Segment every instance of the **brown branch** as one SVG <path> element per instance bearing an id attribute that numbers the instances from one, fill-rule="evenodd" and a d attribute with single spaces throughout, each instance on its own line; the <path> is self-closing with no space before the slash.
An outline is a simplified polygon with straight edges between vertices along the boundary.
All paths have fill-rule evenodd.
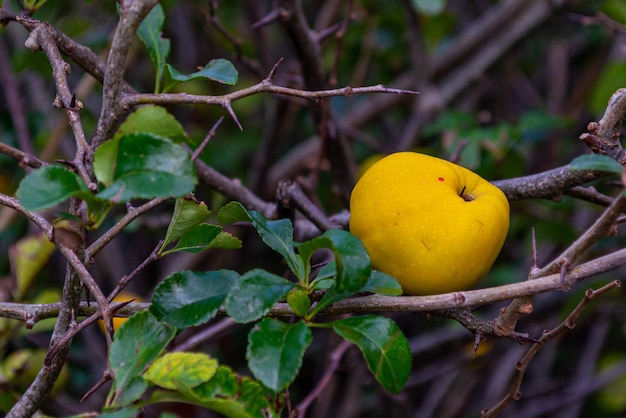
<path id="1" fill-rule="evenodd" d="M 535 199 L 540 198 L 559 200 L 566 190 L 579 186 L 606 176 L 607 173 L 599 171 L 575 170 L 571 170 L 568 165 L 531 175 L 509 179 L 493 181 L 492 183 L 501 189 L 505 194 L 509 200 Z"/>
<path id="2" fill-rule="evenodd" d="M 329 315 L 395 312 L 430 312 L 463 308 L 479 307 L 491 303 L 556 291 L 566 291 L 576 284 L 592 276 L 626 265 L 626 249 L 622 249 L 579 265 L 566 273 L 562 283 L 560 273 L 553 274 L 536 279 L 495 287 L 427 296 L 403 296 L 395 297 L 379 295 L 362 296 L 343 300 L 326 308 L 317 315 Z M 55 316 L 55 308 L 59 304 L 32 305 L 9 303 L 0 303 L 0 317 L 34 321 Z M 278 303 L 270 310 L 269 315 L 279 317 L 292 317 L 294 313 L 286 303 Z M 150 304 L 133 302 L 120 311 L 127 315 L 150 308 Z M 82 303 L 76 315 L 91 315 L 100 308 L 95 304 Z M 218 314 L 222 316 L 227 316 L 223 307 Z M 111 303 L 111 310 L 115 307 L 116 303 Z"/>
<path id="3" fill-rule="evenodd" d="M 132 107 L 145 104 L 193 104 L 218 105 L 226 109 L 230 104 L 240 99 L 260 93 L 271 93 L 302 98 L 314 101 L 318 101 L 324 98 L 340 96 L 349 97 L 356 94 L 385 93 L 398 94 L 418 94 L 417 92 L 410 90 L 391 88 L 386 87 L 381 84 L 372 86 L 358 87 L 353 87 L 347 86 L 342 88 L 323 90 L 302 90 L 274 85 L 268 78 L 250 87 L 238 90 L 231 93 L 220 96 L 194 95 L 185 93 L 167 94 L 137 94 L 124 96 L 122 100 L 122 105 L 126 107 Z"/>
<path id="4" fill-rule="evenodd" d="M 565 263 L 570 265 L 578 260 L 582 254 L 601 239 L 607 236 L 609 232 L 614 226 L 618 218 L 626 209 L 626 197 L 622 190 L 616 199 L 613 202 L 584 234 L 581 236 L 562 253 L 546 266 L 540 269 L 531 272 L 530 277 L 532 279 L 557 272 Z"/>
<path id="5" fill-rule="evenodd" d="M 624 118 L 626 114 L 626 89 L 619 89 L 612 95 L 602 118 L 597 122 L 592 122 L 588 124 L 588 133 L 584 133 L 580 137 L 593 152 L 610 156 L 622 164 L 626 164 L 626 152 L 622 147 L 620 140 L 621 130 Z"/>
<path id="6" fill-rule="evenodd" d="M 280 205 L 287 209 L 294 208 L 298 210 L 316 226 L 322 231 L 338 228 L 340 226 L 335 224 L 323 213 L 321 209 L 312 202 L 305 194 L 299 184 L 290 180 L 282 180 L 277 187 L 277 199 Z"/>
<path id="7" fill-rule="evenodd" d="M 121 2 L 119 10 L 120 18 L 115 32 L 106 64 L 103 82 L 103 93 L 102 108 L 94 136 L 91 144 L 93 148 L 92 153 L 101 144 L 111 137 L 124 110 L 124 106 L 121 102 L 124 72 L 126 59 L 138 27 L 143 19 L 158 2 L 158 0 L 131 1 L 127 0 Z M 89 160 L 94 156 L 90 155 Z"/>
<path id="8" fill-rule="evenodd" d="M 57 97 L 54 102 L 60 107 L 65 108 L 70 126 L 73 132 L 76 144 L 76 154 L 71 164 L 76 170 L 89 189 L 93 191 L 97 190 L 97 184 L 92 181 L 85 165 L 85 157 L 90 150 L 80 118 L 79 112 L 82 108 L 82 104 L 76 100 L 75 96 L 70 90 L 67 78 L 70 68 L 68 64 L 64 61 L 49 30 L 49 25 L 43 23 L 36 26 L 32 31 L 26 42 L 27 46 L 34 50 L 41 47 L 45 53 L 52 67 L 52 72 L 55 83 Z"/>
<path id="9" fill-rule="evenodd" d="M 163 198 L 156 198 L 147 202 L 140 206 L 131 208 L 116 224 L 104 233 L 85 250 L 85 263 L 89 264 L 95 255 L 101 250 L 127 226 L 134 220 L 141 215 L 159 205 L 168 199 Z"/>

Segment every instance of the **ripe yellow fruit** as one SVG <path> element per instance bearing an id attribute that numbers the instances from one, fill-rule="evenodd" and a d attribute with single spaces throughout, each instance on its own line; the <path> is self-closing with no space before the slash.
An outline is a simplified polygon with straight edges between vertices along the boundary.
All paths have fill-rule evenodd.
<path id="1" fill-rule="evenodd" d="M 406 294 L 417 295 L 437 294 L 468 289 L 489 271 L 502 247 L 509 228 L 510 210 L 508 200 L 501 190 L 470 170 L 439 158 L 412 152 L 399 152 L 385 157 L 370 168 L 357 183 L 351 195 L 350 208 L 350 231 L 361 239 L 370 256 L 373 267 L 395 277 Z"/>

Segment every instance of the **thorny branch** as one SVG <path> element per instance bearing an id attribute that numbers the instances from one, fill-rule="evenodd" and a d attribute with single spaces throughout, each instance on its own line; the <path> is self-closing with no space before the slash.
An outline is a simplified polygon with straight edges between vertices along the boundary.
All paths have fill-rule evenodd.
<path id="1" fill-rule="evenodd" d="M 520 399 L 521 395 L 519 391 L 526 370 L 532 359 L 539 350 L 548 342 L 558 336 L 574 328 L 576 320 L 585 307 L 596 297 L 610 290 L 620 287 L 621 283 L 616 280 L 596 290 L 588 289 L 585 296 L 563 322 L 555 328 L 551 330 L 546 330 L 536 343 L 532 345 L 522 359 L 516 364 L 515 371 L 515 376 L 511 385 L 511 388 L 507 395 L 497 404 L 491 408 L 482 411 L 481 417 L 496 417 L 511 401 Z"/>

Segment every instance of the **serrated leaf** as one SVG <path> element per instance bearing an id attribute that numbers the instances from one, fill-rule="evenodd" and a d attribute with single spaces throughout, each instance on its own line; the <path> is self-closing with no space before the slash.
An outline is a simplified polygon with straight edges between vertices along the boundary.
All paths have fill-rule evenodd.
<path id="1" fill-rule="evenodd" d="M 291 324 L 272 318 L 265 318 L 249 333 L 246 357 L 250 369 L 256 378 L 273 391 L 279 392 L 292 383 L 299 371 L 302 363 L 302 358 L 306 349 L 312 341 L 311 331 L 305 323 L 301 321 Z"/>
<path id="2" fill-rule="evenodd" d="M 140 107 L 130 114 L 120 126 L 113 137 L 115 139 L 128 134 L 141 132 L 150 133 L 167 138 L 176 143 L 183 143 L 188 141 L 186 133 L 183 127 L 177 119 L 163 107 L 152 105 L 146 105 Z"/>
<path id="3" fill-rule="evenodd" d="M 179 239 L 185 233 L 208 218 L 210 212 L 205 203 L 179 197 L 176 201 L 171 221 L 170 221 L 163 244 L 159 252 L 163 251 L 165 247 Z"/>
<path id="4" fill-rule="evenodd" d="M 217 370 L 218 364 L 217 360 L 204 353 L 172 352 L 174 353 L 167 353 L 153 362 L 144 375 L 144 379 L 157 386 L 167 389 L 180 391 L 182 393 L 188 393 L 194 388 L 210 380 L 215 374 Z"/>
<path id="5" fill-rule="evenodd" d="M 172 80 L 180 82 L 184 82 L 199 78 L 206 78 L 224 84 L 233 85 L 237 83 L 239 74 L 231 62 L 225 59 L 215 59 L 208 62 L 200 71 L 187 75 L 181 73 L 175 69 L 171 65 L 167 65 L 168 72 Z"/>
<path id="6" fill-rule="evenodd" d="M 276 275 L 261 269 L 254 269 L 241 276 L 239 280 L 232 286 L 225 302 L 225 307 L 228 313 L 236 322 L 245 323 L 257 320 L 267 313 L 272 306 L 283 298 L 296 284 Z"/>
<path id="7" fill-rule="evenodd" d="M 221 209 L 218 213 L 218 219 L 221 223 L 228 224 L 236 222 L 247 221 L 251 222 L 265 244 L 281 255 L 282 255 L 291 271 L 292 271 L 300 281 L 306 281 L 307 277 L 303 261 L 299 255 L 295 253 L 294 249 L 293 232 L 293 227 L 290 219 L 269 220 L 263 215 L 255 211 L 248 211 L 238 202 L 230 202 Z"/>
<path id="8" fill-rule="evenodd" d="M 150 403 L 161 402 L 180 402 L 191 403 L 209 409 L 227 417 L 238 418 L 278 418 L 278 416 L 272 409 L 266 394 L 266 390 L 257 382 L 247 377 L 241 377 L 233 373 L 231 369 L 225 366 L 219 366 L 213 378 L 195 387 L 187 395 L 160 389 L 155 390 L 149 400 Z"/>
<path id="9" fill-rule="evenodd" d="M 570 171 L 589 170 L 595 170 L 608 172 L 616 174 L 622 174 L 624 170 L 624 167 L 611 157 L 605 155 L 595 154 L 589 154 L 575 158 L 570 164 Z"/>
<path id="10" fill-rule="evenodd" d="M 242 247 L 242 243 L 240 239 L 227 232 L 223 231 L 218 234 L 218 235 L 209 245 L 206 249 L 227 249 L 231 250 L 238 249 Z"/>
<path id="11" fill-rule="evenodd" d="M 361 351 L 370 370 L 377 380 L 385 389 L 394 394 L 398 394 L 405 386 L 412 367 L 412 358 L 408 341 L 395 322 L 388 318 L 374 315 L 352 317 L 335 321 L 332 325 L 335 332 L 348 341 L 356 345 Z"/>
<path id="12" fill-rule="evenodd" d="M 158 319 L 180 329 L 203 324 L 213 318 L 222 304 L 229 290 L 238 277 L 236 272 L 228 270 L 219 270 L 203 272 L 179 271 L 169 276 L 160 283 L 155 290 L 150 308 L 150 312 Z"/>
<path id="13" fill-rule="evenodd" d="M 109 354 L 109 361 L 114 377 L 110 395 L 114 405 L 120 405 L 118 401 L 133 379 L 141 376 L 148 365 L 157 358 L 174 336 L 176 331 L 173 327 L 159 321 L 147 310 L 133 315 L 117 330 Z"/>
<path id="14" fill-rule="evenodd" d="M 182 196 L 192 191 L 197 181 L 193 164 L 188 153 L 183 147 L 166 138 L 148 133 L 134 133 L 123 136 L 118 140 L 117 158 L 113 166 L 113 182 L 109 187 L 98 193 L 97 197 L 115 202 L 125 202 L 134 198 L 177 197 Z"/>
<path id="15" fill-rule="evenodd" d="M 84 197 L 90 194 L 84 183 L 78 175 L 62 167 L 49 165 L 41 167 L 32 171 L 21 181 L 16 194 L 22 205 L 26 210 L 33 211 L 39 211 L 50 208 L 72 197 Z"/>
<path id="16" fill-rule="evenodd" d="M 161 30 L 165 19 L 163 9 L 158 2 L 144 19 L 138 29 L 137 33 L 139 37 L 143 42 L 148 50 L 151 59 L 156 68 L 155 93 L 159 93 L 161 80 L 162 78 L 166 60 L 170 52 L 170 40 L 162 38 Z"/>

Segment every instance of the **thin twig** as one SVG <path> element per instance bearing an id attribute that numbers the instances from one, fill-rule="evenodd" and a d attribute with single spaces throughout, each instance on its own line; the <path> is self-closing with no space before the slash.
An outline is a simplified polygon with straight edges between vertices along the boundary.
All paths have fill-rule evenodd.
<path id="1" fill-rule="evenodd" d="M 537 352 L 549 341 L 573 328 L 576 320 L 585 307 L 596 297 L 606 292 L 615 288 L 620 287 L 620 282 L 616 280 L 596 290 L 591 289 L 587 290 L 584 297 L 564 321 L 555 328 L 551 330 L 545 330 L 538 342 L 532 345 L 524 356 L 517 364 L 515 370 L 515 375 L 510 390 L 504 398 L 493 407 L 482 411 L 482 417 L 487 418 L 497 416 L 512 400 L 518 400 L 521 396 L 519 391 L 526 369 Z"/>
<path id="2" fill-rule="evenodd" d="M 606 237 L 618 218 L 626 209 L 626 197 L 622 191 L 609 207 L 603 213 L 585 233 L 581 236 L 562 253 L 546 266 L 538 270 L 531 273 L 530 278 L 532 279 L 556 272 L 564 265 L 570 265 L 577 261 L 584 252 L 601 239 Z"/>
<path id="3" fill-rule="evenodd" d="M 337 370 L 346 351 L 351 347 L 351 343 L 343 339 L 336 348 L 332 352 L 330 355 L 330 361 L 328 365 L 326 365 L 324 373 L 317 384 L 305 398 L 296 406 L 297 416 L 302 417 L 306 416 L 306 412 L 310 405 L 317 399 L 328 384 Z"/>

